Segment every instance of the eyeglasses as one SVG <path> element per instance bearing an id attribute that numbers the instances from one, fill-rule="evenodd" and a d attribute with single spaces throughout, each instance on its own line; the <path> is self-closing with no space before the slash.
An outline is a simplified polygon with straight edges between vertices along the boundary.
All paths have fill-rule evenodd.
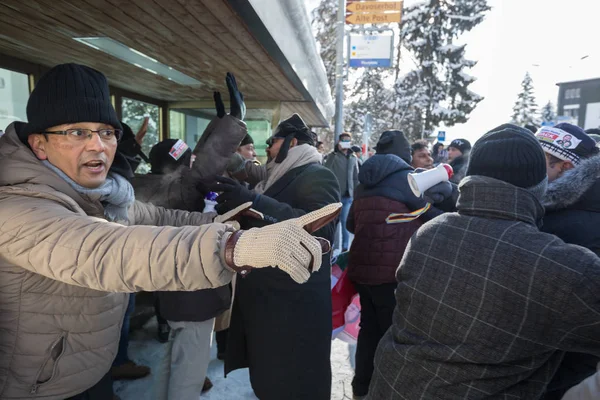
<path id="1" fill-rule="evenodd" d="M 69 129 L 62 131 L 46 131 L 41 134 L 51 134 L 62 135 L 66 136 L 70 141 L 77 142 L 84 142 L 88 139 L 91 139 L 94 133 L 97 133 L 100 138 L 103 142 L 111 143 L 120 141 L 123 133 L 122 130 L 116 129 L 103 129 L 99 130 L 83 129 L 73 128 L 75 129 Z"/>

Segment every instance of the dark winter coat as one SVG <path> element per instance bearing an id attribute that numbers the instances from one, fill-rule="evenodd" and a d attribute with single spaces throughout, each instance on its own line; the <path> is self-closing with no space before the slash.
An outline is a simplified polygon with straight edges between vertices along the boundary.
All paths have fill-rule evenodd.
<path id="1" fill-rule="evenodd" d="M 198 186 L 201 180 L 210 181 L 213 177 L 223 173 L 231 156 L 236 150 L 247 131 L 244 123 L 228 115 L 221 119 L 215 118 L 206 129 L 201 140 L 202 146 L 197 145 L 194 151 L 197 157 L 191 170 L 188 166 L 180 166 L 176 171 L 163 175 L 150 174 L 144 175 L 137 175 L 132 180 L 137 201 L 138 200 L 167 208 L 202 212 L 204 207 L 204 200 L 205 192 Z M 171 321 L 192 321 L 201 322 L 215 317 L 229 309 L 231 302 L 231 289 L 228 285 L 219 288 L 189 292 L 158 292 L 161 316 Z"/>
<path id="2" fill-rule="evenodd" d="M 556 235 L 567 243 L 575 244 L 588 248 L 600 256 L 600 157 L 597 156 L 583 162 L 574 169 L 567 172 L 558 179 L 549 184 L 548 190 L 543 203 L 546 208 L 546 214 L 543 221 L 542 231 Z M 548 398 L 559 398 L 569 388 L 596 372 L 596 366 L 600 362 L 600 358 L 593 355 L 576 353 L 567 353 L 549 388 Z"/>
<path id="3" fill-rule="evenodd" d="M 345 154 L 336 147 L 336 150 L 328 155 L 325 160 L 324 166 L 332 171 L 338 181 L 342 197 L 353 197 L 355 189 L 358 185 L 358 179 L 359 169 L 358 158 L 351 152 Z"/>
<path id="4" fill-rule="evenodd" d="M 414 169 L 398 156 L 390 154 L 384 155 L 376 154 L 365 162 L 359 173 L 359 185 L 348 217 L 347 229 L 356 235 L 352 244 L 348 266 L 349 270 L 349 277 L 353 282 L 370 285 L 376 285 L 395 282 L 395 274 L 410 238 L 423 223 L 442 213 L 433 207 L 418 218 L 408 222 L 391 224 L 386 224 L 386 218 L 393 213 L 409 213 L 426 207 L 427 201 L 415 196 L 409 186 L 407 176 Z"/>
<path id="5" fill-rule="evenodd" d="M 330 254 L 324 254 L 321 268 L 305 284 L 297 284 L 284 272 L 275 268 L 255 269 L 243 279 L 237 279 L 225 365 L 225 373 L 241 368 L 250 367 L 251 384 L 257 396 L 262 400 L 329 400 L 331 388 L 330 352 L 332 332 L 330 278 Z M 340 201 L 339 187 L 335 176 L 322 165 L 315 163 L 295 168 L 285 174 L 254 201 L 253 207 L 265 215 L 265 221 L 242 221 L 242 228 L 265 225 L 298 217 L 327 205 Z M 333 241 L 334 227 L 333 222 L 314 234 Z"/>
<path id="6" fill-rule="evenodd" d="M 566 242 L 580 245 L 590 249 L 600 256 L 600 156 L 596 156 L 583 162 L 574 169 L 567 172 L 558 179 L 549 184 L 547 193 L 543 202 L 546 209 L 546 214 L 543 221 L 542 230 L 560 237 Z"/>
<path id="7" fill-rule="evenodd" d="M 462 156 L 455 158 L 450 164 L 452 167 L 454 172 L 453 176 L 449 181 L 458 185 L 464 177 L 465 179 L 468 164 L 469 156 L 470 151 L 465 151 Z"/>
<path id="8" fill-rule="evenodd" d="M 397 274 L 396 306 L 393 325 L 380 342 L 375 359 L 375 369 L 368 399 L 539 399 L 560 363 L 565 351 L 587 351 L 600 356 L 600 259 L 592 252 L 581 247 L 567 244 L 555 236 L 539 231 L 538 224 L 544 211 L 536 197 L 526 190 L 492 178 L 469 176 L 461 182 L 457 213 L 447 213 L 423 225 L 411 239 Z"/>

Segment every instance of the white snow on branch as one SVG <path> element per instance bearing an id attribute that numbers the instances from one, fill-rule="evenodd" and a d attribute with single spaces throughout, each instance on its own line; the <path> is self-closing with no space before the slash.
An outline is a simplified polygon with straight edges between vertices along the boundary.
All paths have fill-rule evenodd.
<path id="1" fill-rule="evenodd" d="M 477 78 L 466 73 L 462 71 L 460 71 L 457 75 L 461 77 L 465 82 L 469 83 L 473 82 L 477 80 Z"/>
<path id="2" fill-rule="evenodd" d="M 453 15 L 451 15 L 447 16 L 451 19 L 455 19 L 459 20 L 470 21 L 472 22 L 481 17 L 481 15 L 471 16 Z"/>
<path id="3" fill-rule="evenodd" d="M 451 44 L 449 45 L 447 45 L 438 47 L 438 50 L 443 53 L 448 53 L 455 52 L 463 48 L 464 46 L 453 45 Z"/>

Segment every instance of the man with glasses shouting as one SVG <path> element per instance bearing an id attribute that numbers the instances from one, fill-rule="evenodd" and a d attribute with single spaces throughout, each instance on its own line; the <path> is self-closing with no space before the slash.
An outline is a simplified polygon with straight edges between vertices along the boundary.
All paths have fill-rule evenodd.
<path id="1" fill-rule="evenodd" d="M 122 128 L 110 101 L 107 80 L 100 72 L 81 65 L 66 64 L 53 67 L 38 83 L 27 104 L 28 124 L 12 123 L 0 141 L 0 399 L 106 399 L 111 397 L 100 389 L 115 356 L 128 293 L 144 290 L 199 290 L 227 285 L 236 271 L 246 275 L 254 268 L 276 266 L 301 284 L 320 268 L 325 244 L 309 234 L 336 217 L 340 205 L 334 204 L 312 213 L 277 224 L 245 231 L 236 229 L 235 223 L 223 224 L 249 209 L 249 204 L 243 205 L 222 216 L 166 209 L 135 201 L 133 188 L 122 175 L 126 161 L 116 150 Z"/>

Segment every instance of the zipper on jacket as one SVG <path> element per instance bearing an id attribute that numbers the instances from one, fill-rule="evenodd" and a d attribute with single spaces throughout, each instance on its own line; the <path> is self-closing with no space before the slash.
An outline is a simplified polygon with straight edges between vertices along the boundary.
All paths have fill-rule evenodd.
<path id="1" fill-rule="evenodd" d="M 53 343 L 50 349 L 49 356 L 44 362 L 36 375 L 34 383 L 31 386 L 30 394 L 35 395 L 38 391 L 40 387 L 52 381 L 56 373 L 57 366 L 58 362 L 66 350 L 66 333 L 63 333 L 58 340 Z M 61 351 L 54 360 L 54 363 L 50 377 L 44 382 L 38 383 L 38 380 L 48 362 L 53 359 L 52 354 L 58 345 L 62 345 Z"/>

